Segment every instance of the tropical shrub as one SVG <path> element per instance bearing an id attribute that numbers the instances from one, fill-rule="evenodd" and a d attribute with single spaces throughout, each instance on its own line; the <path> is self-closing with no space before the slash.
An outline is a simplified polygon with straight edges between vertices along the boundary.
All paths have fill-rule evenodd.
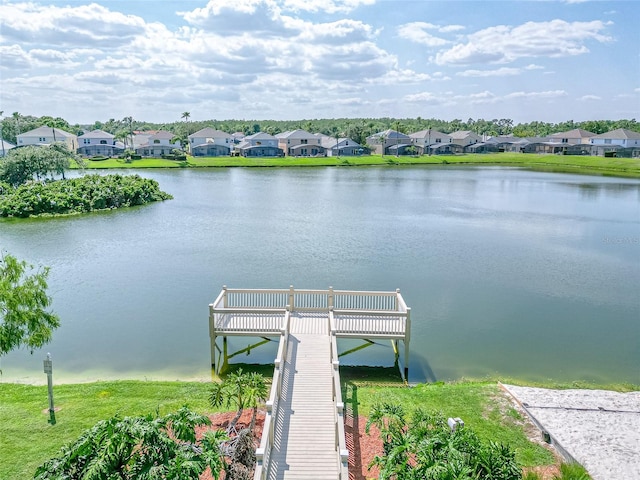
<path id="1" fill-rule="evenodd" d="M 506 480 L 519 480 L 522 476 L 520 468 L 515 459 L 515 453 L 506 445 L 493 442 L 483 443 L 468 425 L 451 430 L 443 413 L 427 412 L 421 409 L 415 411 L 410 422 L 406 421 L 403 408 L 398 405 L 384 403 L 373 406 L 366 428 L 368 434 L 371 425 L 376 425 L 380 430 L 383 443 L 383 452 L 374 458 L 370 466 L 377 466 L 380 470 L 380 480 L 407 480 L 411 479 L 438 480 L 461 479 Z"/>
<path id="2" fill-rule="evenodd" d="M 74 442 L 63 447 L 57 456 L 47 461 L 36 470 L 34 480 L 69 479 L 118 479 L 122 480 L 135 479 L 198 480 L 208 466 L 214 479 L 218 479 L 224 465 L 220 444 L 227 438 L 223 431 L 208 431 L 201 440 L 196 440 L 195 427 L 210 425 L 210 419 L 184 407 L 162 417 L 150 415 L 142 417 L 116 417 L 101 421 L 86 431 Z"/>
<path id="3" fill-rule="evenodd" d="M 140 205 L 156 201 L 171 199 L 171 195 L 161 191 L 156 180 L 142 178 L 137 175 L 124 175 L 117 174 L 108 176 L 94 175 L 89 175 L 77 178 L 47 182 L 31 182 L 23 184 L 13 190 L 0 195 L 0 217 L 19 217 L 23 218 L 40 215 L 53 215 L 83 213 L 97 210 L 110 209 Z"/>

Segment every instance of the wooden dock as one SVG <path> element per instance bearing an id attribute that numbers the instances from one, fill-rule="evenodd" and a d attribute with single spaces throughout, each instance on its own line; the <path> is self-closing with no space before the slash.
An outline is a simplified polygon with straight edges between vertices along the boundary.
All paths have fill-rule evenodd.
<path id="1" fill-rule="evenodd" d="M 410 330 L 410 311 L 399 292 L 370 292 L 319 290 L 256 290 L 229 289 L 225 287 L 210 308 L 210 327 L 212 366 L 216 369 L 217 337 L 235 335 L 269 337 L 279 337 L 279 344 L 270 396 L 266 403 L 267 410 L 260 447 L 256 450 L 257 464 L 254 480 L 307 479 L 330 480 L 348 480 L 348 452 L 345 442 L 342 399 L 340 384 L 337 338 L 386 338 L 392 341 L 397 353 L 399 340 L 403 340 L 405 357 L 405 379 L 408 374 L 408 362 Z"/>

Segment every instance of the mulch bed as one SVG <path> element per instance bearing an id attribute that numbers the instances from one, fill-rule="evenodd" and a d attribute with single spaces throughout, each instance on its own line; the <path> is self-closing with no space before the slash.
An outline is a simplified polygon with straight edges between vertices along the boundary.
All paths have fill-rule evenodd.
<path id="1" fill-rule="evenodd" d="M 348 465 L 349 475 L 349 480 L 368 480 L 377 479 L 379 474 L 377 467 L 367 468 L 374 457 L 382 452 L 382 442 L 379 431 L 375 426 L 371 426 L 369 435 L 365 433 L 367 418 L 363 416 L 354 417 L 348 413 L 345 417 L 345 434 L 347 447 L 349 451 L 349 461 Z M 212 423 L 211 427 L 199 428 L 196 433 L 200 435 L 206 430 L 226 429 L 236 412 L 226 412 L 209 415 Z M 544 480 L 551 480 L 560 472 L 557 464 L 526 469 L 538 472 Z M 259 444 L 265 419 L 265 411 L 258 411 L 255 430 L 256 438 L 256 448 Z M 237 431 L 248 426 L 251 419 L 251 410 L 246 410 L 240 418 L 236 427 Z M 201 475 L 200 480 L 214 480 L 208 469 Z M 226 478 L 222 472 L 221 479 Z"/>

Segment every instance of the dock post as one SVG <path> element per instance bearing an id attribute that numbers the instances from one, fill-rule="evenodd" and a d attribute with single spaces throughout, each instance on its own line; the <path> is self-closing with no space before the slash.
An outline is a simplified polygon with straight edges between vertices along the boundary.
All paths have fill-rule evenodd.
<path id="1" fill-rule="evenodd" d="M 294 310 L 294 289 L 293 285 L 290 285 L 289 294 L 289 300 L 288 304 L 290 308 L 290 312 Z"/>
<path id="2" fill-rule="evenodd" d="M 409 347 L 410 343 L 411 323 L 411 316 L 410 318 L 411 308 L 407 306 L 407 313 L 405 331 L 404 345 L 405 351 L 405 363 L 404 367 L 405 373 L 405 381 L 409 382 L 408 381 L 409 367 L 409 355 L 410 351 Z"/>
<path id="3" fill-rule="evenodd" d="M 220 368 L 221 373 L 223 369 L 227 366 L 228 366 L 228 347 L 227 336 L 223 336 L 223 357 L 222 364 Z"/>
<path id="4" fill-rule="evenodd" d="M 214 375 L 216 372 L 215 358 L 216 354 L 216 345 L 215 322 L 215 315 L 213 311 L 213 305 L 208 306 L 210 310 L 209 321 L 210 344 L 211 358 L 211 366 L 213 367 Z"/>
<path id="5" fill-rule="evenodd" d="M 333 287 L 331 286 L 329 287 L 328 296 L 328 305 L 327 305 L 330 310 L 334 307 L 334 294 Z"/>

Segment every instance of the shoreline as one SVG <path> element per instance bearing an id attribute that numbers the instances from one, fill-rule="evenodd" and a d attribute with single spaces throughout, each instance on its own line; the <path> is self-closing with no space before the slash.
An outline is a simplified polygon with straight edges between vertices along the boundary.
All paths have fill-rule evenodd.
<path id="1" fill-rule="evenodd" d="M 176 168 L 234 168 L 241 167 L 254 168 L 309 167 L 373 167 L 424 166 L 455 167 L 478 166 L 520 168 L 535 171 L 600 176 L 631 179 L 640 179 L 640 158 L 628 158 L 560 155 L 500 153 L 496 154 L 475 154 L 424 156 L 418 157 L 402 156 L 398 157 L 377 155 L 332 157 L 264 157 L 256 158 L 234 157 L 189 157 L 184 161 L 150 158 L 145 158 L 127 163 L 122 159 L 114 158 L 96 161 L 85 159 L 85 170 Z"/>

